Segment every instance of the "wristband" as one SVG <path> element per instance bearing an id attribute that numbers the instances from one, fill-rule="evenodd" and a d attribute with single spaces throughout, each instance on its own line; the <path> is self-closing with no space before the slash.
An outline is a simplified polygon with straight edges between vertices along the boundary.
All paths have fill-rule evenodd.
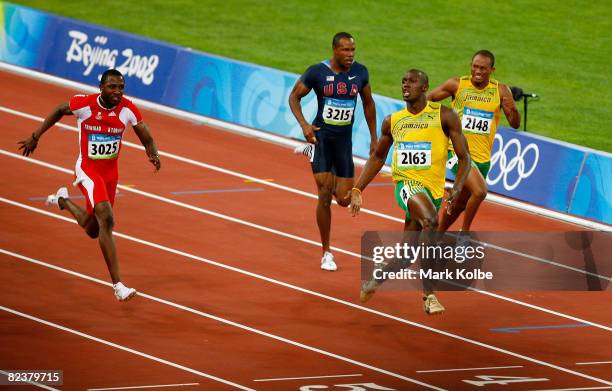
<path id="1" fill-rule="evenodd" d="M 352 191 L 353 190 L 357 190 L 360 195 L 362 192 L 359 188 L 355 187 L 354 187 L 350 190 Z"/>

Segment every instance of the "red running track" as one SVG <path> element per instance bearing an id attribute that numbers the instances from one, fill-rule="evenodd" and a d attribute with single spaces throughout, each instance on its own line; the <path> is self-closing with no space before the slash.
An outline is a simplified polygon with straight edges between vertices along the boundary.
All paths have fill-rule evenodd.
<path id="1" fill-rule="evenodd" d="M 44 136 L 32 160 L 17 157 L 15 144 L 34 130 L 38 121 L 23 117 L 20 112 L 42 117 L 77 91 L 1 72 L 0 110 L 8 108 L 19 113 L 0 111 L 1 137 L 0 263 L 3 271 L 0 283 L 0 369 L 63 369 L 65 390 L 170 385 L 162 390 L 219 389 L 297 390 L 354 389 L 346 384 L 364 384 L 361 389 L 497 389 L 520 390 L 610 387 L 610 292 L 558 292 L 512 293 L 497 298 L 473 292 L 440 293 L 448 312 L 436 318 L 424 315 L 417 292 L 379 292 L 366 307 L 358 302 L 360 278 L 359 249 L 363 230 L 401 230 L 401 222 L 367 214 L 352 219 L 345 208 L 334 207 L 332 242 L 340 269 L 336 274 L 319 270 L 318 233 L 314 219 L 315 199 L 163 156 L 161 173 L 154 174 L 142 151 L 124 145 L 120 165 L 120 194 L 115 205 L 116 238 L 124 280 L 141 294 L 128 303 L 116 303 L 109 286 L 107 272 L 96 242 L 87 239 L 65 213 L 45 207 L 41 198 L 73 179 L 65 170 L 72 170 L 78 152 L 75 132 L 54 127 Z M 161 151 L 313 194 L 314 184 L 307 164 L 284 147 L 156 113 L 143 112 Z M 525 231 L 576 230 L 575 226 L 486 202 L 474 223 L 475 230 Z M 365 206 L 396 219 L 402 215 L 393 200 L 388 178 L 381 177 L 365 194 Z M 507 327 L 576 325 L 585 321 L 589 326 L 525 330 L 519 333 L 498 333 L 490 329 Z M 195 194 L 174 194 L 178 192 L 240 189 L 244 191 Z M 131 131 L 125 140 L 138 143 Z M 74 127 L 69 116 L 62 122 Z"/>

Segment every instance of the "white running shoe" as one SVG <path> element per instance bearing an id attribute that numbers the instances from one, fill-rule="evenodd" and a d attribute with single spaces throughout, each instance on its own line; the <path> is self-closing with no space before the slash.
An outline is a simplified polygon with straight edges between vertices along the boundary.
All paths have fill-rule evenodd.
<path id="1" fill-rule="evenodd" d="M 316 144 L 312 144 L 308 143 L 309 144 L 301 145 L 299 146 L 294 149 L 294 154 L 303 155 L 309 158 L 309 161 L 312 163 L 314 159 L 315 145 Z"/>
<path id="2" fill-rule="evenodd" d="M 337 270 L 337 266 L 334 260 L 334 255 L 330 252 L 326 251 L 323 256 L 321 260 L 321 269 L 328 271 L 335 271 Z"/>
<path id="3" fill-rule="evenodd" d="M 118 283 L 113 285 L 115 297 L 120 301 L 122 302 L 130 300 L 131 298 L 135 296 L 137 292 L 135 289 L 127 287 L 120 282 Z"/>
<path id="4" fill-rule="evenodd" d="M 66 187 L 60 187 L 55 194 L 52 194 L 48 196 L 46 201 L 45 202 L 46 206 L 54 205 L 61 209 L 63 209 L 59 204 L 59 199 L 62 198 L 69 198 L 69 196 L 68 191 Z"/>
<path id="5" fill-rule="evenodd" d="M 445 311 L 445 307 L 440 303 L 434 294 L 430 294 L 425 297 L 423 297 L 423 302 L 424 300 L 423 307 L 425 312 L 430 315 L 434 315 L 443 313 Z"/>

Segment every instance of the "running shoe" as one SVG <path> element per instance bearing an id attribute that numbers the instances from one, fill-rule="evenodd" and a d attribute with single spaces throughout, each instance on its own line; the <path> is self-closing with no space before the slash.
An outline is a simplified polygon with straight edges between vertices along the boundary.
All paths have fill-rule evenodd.
<path id="1" fill-rule="evenodd" d="M 334 257 L 332 253 L 328 251 L 326 251 L 323 256 L 321 260 L 321 269 L 328 271 L 335 271 L 337 270 L 337 266 L 334 260 Z"/>
<path id="2" fill-rule="evenodd" d="M 446 310 L 438 300 L 434 294 L 430 294 L 425 297 L 423 297 L 423 302 L 424 300 L 423 307 L 425 312 L 430 315 L 440 314 Z"/>
<path id="3" fill-rule="evenodd" d="M 308 143 L 310 144 L 301 145 L 295 148 L 294 150 L 294 154 L 301 155 L 308 157 L 310 162 L 313 162 L 314 158 L 315 146 L 316 145 Z"/>
<path id="4" fill-rule="evenodd" d="M 456 247 L 462 247 L 464 248 L 470 246 L 471 242 L 471 238 L 468 231 L 460 231 L 457 233 L 456 242 Z"/>
<path id="5" fill-rule="evenodd" d="M 59 204 L 59 199 L 62 198 L 69 198 L 69 196 L 68 191 L 66 187 L 60 187 L 55 194 L 52 194 L 48 196 L 45 202 L 46 206 L 54 205 L 58 207 L 59 209 L 63 209 Z"/>
<path id="6" fill-rule="evenodd" d="M 120 301 L 122 302 L 130 300 L 131 298 L 135 296 L 137 292 L 135 289 L 127 287 L 120 282 L 118 283 L 113 285 L 115 297 Z"/>
<path id="7" fill-rule="evenodd" d="M 375 293 L 380 284 L 379 282 L 372 278 L 364 283 L 361 288 L 360 295 L 360 300 L 363 304 L 370 300 Z"/>

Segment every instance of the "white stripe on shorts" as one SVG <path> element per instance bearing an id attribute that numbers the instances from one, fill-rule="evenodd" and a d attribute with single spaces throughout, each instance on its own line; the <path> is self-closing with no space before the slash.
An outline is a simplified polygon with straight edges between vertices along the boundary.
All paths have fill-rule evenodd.
<path id="1" fill-rule="evenodd" d="M 76 186 L 80 183 L 85 187 L 86 193 L 85 195 L 88 199 L 92 208 L 95 206 L 94 201 L 94 183 L 81 168 L 82 159 L 80 154 L 75 167 L 76 177 L 77 177 L 72 186 Z"/>

